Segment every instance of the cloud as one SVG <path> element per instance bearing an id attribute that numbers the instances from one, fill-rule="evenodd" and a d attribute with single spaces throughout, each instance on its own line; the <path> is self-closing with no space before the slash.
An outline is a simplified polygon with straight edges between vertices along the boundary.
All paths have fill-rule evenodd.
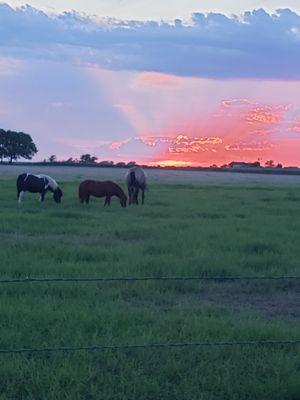
<path id="1" fill-rule="evenodd" d="M 225 149 L 229 151 L 252 151 L 250 152 L 264 151 L 272 149 L 274 146 L 273 144 L 267 141 L 253 141 L 249 142 L 240 142 L 225 146 Z"/>
<path id="2" fill-rule="evenodd" d="M 222 144 L 223 140 L 218 137 L 189 137 L 186 135 L 179 135 L 174 139 L 174 143 L 168 149 L 169 153 L 197 153 L 211 150 L 215 150 L 212 146 L 217 146 Z"/>
<path id="3" fill-rule="evenodd" d="M 299 133 L 300 133 L 300 118 L 296 118 L 292 123 L 292 126 L 287 129 L 288 132 Z"/>
<path id="4" fill-rule="evenodd" d="M 300 79 L 300 29 L 300 16 L 288 9 L 282 9 L 273 14 L 269 14 L 261 9 L 230 17 L 216 13 L 193 13 L 191 25 L 186 25 L 178 20 L 172 23 L 148 21 L 144 22 L 134 21 L 122 21 L 111 19 L 102 20 L 72 12 L 50 15 L 29 6 L 14 9 L 5 4 L 0 4 L 0 47 L 3 55 L 14 58 L 31 58 L 59 60 L 76 64 L 92 66 L 114 70 L 128 70 L 153 72 L 159 75 L 143 75 L 140 84 L 170 85 L 173 81 L 161 74 L 215 78 L 236 78 L 296 80 Z"/>
<path id="5" fill-rule="evenodd" d="M 22 67 L 22 63 L 19 61 L 15 59 L 4 57 L 0 57 L 0 76 L 12 76 L 18 73 Z"/>
<path id="6" fill-rule="evenodd" d="M 138 76 L 138 80 L 137 78 L 136 83 L 138 86 L 171 86 L 176 85 L 180 82 L 178 77 L 174 75 L 165 74 L 161 73 L 145 72 Z"/>

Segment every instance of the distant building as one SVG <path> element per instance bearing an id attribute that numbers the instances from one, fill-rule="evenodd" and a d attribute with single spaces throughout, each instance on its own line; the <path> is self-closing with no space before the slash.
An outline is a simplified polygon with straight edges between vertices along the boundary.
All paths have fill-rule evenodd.
<path id="1" fill-rule="evenodd" d="M 248 163 L 246 162 L 232 162 L 227 166 L 234 169 L 251 168 L 260 168 L 261 166 L 259 162 Z"/>

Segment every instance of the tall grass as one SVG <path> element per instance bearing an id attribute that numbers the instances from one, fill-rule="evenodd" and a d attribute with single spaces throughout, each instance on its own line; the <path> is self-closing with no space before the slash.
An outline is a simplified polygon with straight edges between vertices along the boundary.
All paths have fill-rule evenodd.
<path id="1" fill-rule="evenodd" d="M 0 200 L 0 231 L 1 277 L 94 277 L 185 275 L 299 275 L 300 244 L 300 188 L 286 187 L 234 186 L 154 185 L 146 195 L 146 206 L 122 209 L 116 199 L 108 209 L 103 209 L 103 199 L 93 199 L 88 207 L 77 203 L 77 183 L 64 183 L 63 203 L 57 206 L 50 197 L 41 205 L 34 195 L 27 194 L 24 204 L 20 207 L 16 203 L 14 181 L 2 181 Z M 1 285 L 0 291 L 1 348 L 69 345 L 138 343 L 296 338 L 300 336 L 300 326 L 296 306 L 292 304 L 299 288 L 297 284 L 269 282 L 219 284 L 198 282 L 138 282 L 132 283 L 82 284 L 65 283 L 51 284 Z M 3 399 L 198 399 L 298 399 L 300 394 L 298 348 L 274 347 L 245 347 L 225 349 L 160 349 L 156 350 L 88 352 L 50 354 L 0 355 L 0 394 Z M 274 301 L 278 301 L 278 309 L 268 312 Z M 289 296 L 290 302 L 281 302 L 281 296 Z"/>

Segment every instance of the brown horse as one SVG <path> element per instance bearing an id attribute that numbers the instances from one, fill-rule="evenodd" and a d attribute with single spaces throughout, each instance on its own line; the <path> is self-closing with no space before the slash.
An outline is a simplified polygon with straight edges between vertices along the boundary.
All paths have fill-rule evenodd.
<path id="1" fill-rule="evenodd" d="M 81 203 L 89 203 L 90 196 L 101 197 L 105 197 L 105 202 L 103 206 L 110 205 L 111 197 L 115 196 L 120 199 L 120 203 L 122 207 L 126 207 L 127 198 L 122 188 L 115 183 L 111 181 L 102 181 L 86 180 L 81 182 L 79 186 L 79 199 Z"/>

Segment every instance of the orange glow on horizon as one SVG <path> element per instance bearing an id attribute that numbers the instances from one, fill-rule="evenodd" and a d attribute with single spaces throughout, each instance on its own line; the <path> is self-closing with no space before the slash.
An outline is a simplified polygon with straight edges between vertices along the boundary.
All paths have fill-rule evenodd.
<path id="1" fill-rule="evenodd" d="M 262 165 L 268 160 L 285 165 L 300 165 L 300 109 L 299 98 L 300 82 L 289 83 L 281 81 L 276 82 L 248 80 L 217 80 L 191 77 L 182 77 L 150 72 L 131 73 L 127 72 L 118 73 L 110 71 L 93 71 L 93 75 L 106 91 L 108 101 L 132 129 L 132 134 L 110 144 L 109 152 L 110 159 L 123 160 L 134 160 L 141 164 L 168 166 L 209 166 L 215 164 L 219 166 L 235 161 L 253 162 L 260 161 Z"/>

